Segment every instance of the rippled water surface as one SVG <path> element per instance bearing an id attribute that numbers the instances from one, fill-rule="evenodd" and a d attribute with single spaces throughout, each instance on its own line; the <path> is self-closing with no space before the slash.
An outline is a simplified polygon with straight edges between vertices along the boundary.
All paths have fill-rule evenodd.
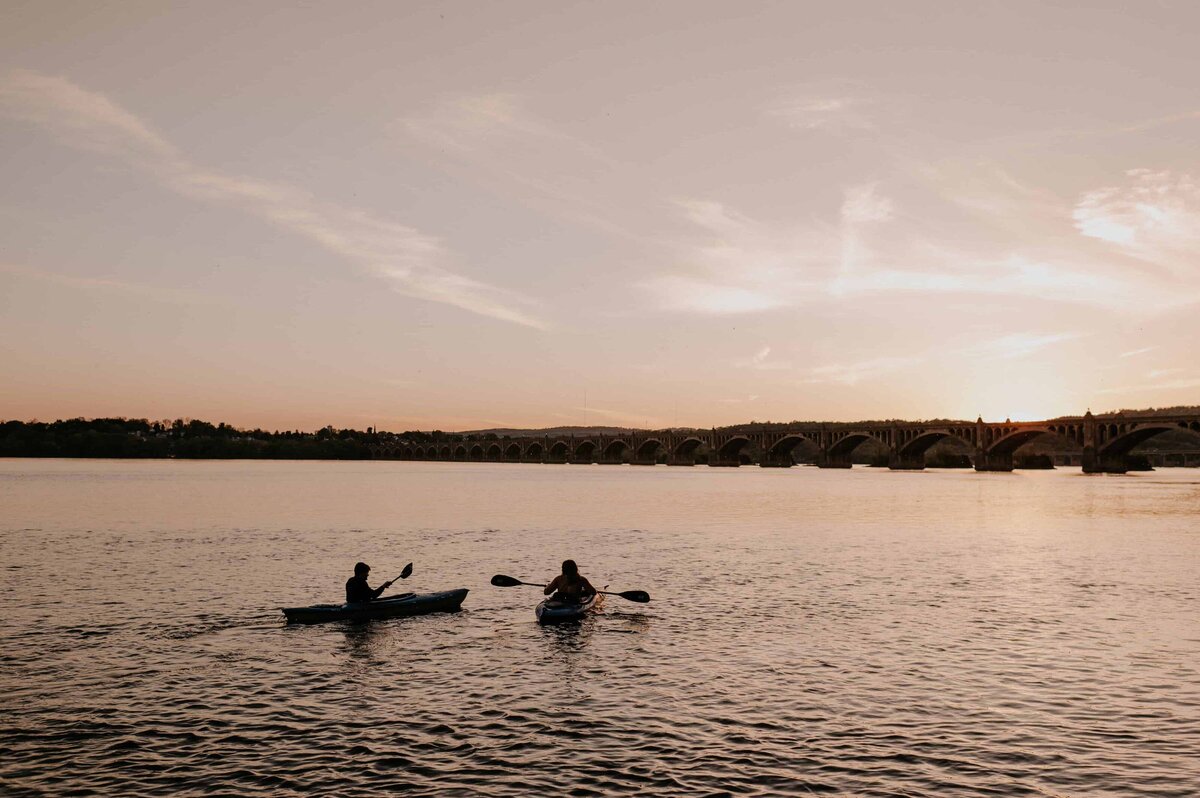
<path id="1" fill-rule="evenodd" d="M 352 463 L 0 460 L 0 792 L 17 795 L 623 795 L 1198 795 L 1200 782 L 1200 471 L 1179 469 L 1125 476 L 1085 476 L 1074 470 L 989 475 L 958 471 L 660 468 L 374 462 Z M 278 607 L 339 600 L 353 564 L 371 562 L 373 584 L 416 564 L 404 590 L 471 589 L 460 614 L 287 628 Z M 650 591 L 649 606 L 608 598 L 605 613 L 572 627 L 541 628 L 534 621 L 535 588 L 492 588 L 492 573 L 546 580 L 571 556 L 597 585 Z"/>

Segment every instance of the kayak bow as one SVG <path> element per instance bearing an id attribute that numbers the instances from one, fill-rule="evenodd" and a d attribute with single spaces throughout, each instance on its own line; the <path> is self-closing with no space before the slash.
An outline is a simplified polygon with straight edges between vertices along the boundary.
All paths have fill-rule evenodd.
<path id="1" fill-rule="evenodd" d="M 588 614 L 600 608 L 603 603 L 603 595 L 593 594 L 579 603 L 570 603 L 549 599 L 544 600 L 535 607 L 535 614 L 539 623 L 544 624 L 551 624 L 582 620 Z"/>

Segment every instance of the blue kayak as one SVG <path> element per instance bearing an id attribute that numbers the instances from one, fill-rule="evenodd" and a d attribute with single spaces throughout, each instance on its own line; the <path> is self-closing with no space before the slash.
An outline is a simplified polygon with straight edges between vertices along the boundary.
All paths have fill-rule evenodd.
<path id="1" fill-rule="evenodd" d="M 364 620 L 411 616 L 440 612 L 453 612 L 459 610 L 469 590 L 464 588 L 425 594 L 408 593 L 368 602 L 314 605 L 306 607 L 281 608 L 289 623 L 317 623 L 339 620 Z"/>

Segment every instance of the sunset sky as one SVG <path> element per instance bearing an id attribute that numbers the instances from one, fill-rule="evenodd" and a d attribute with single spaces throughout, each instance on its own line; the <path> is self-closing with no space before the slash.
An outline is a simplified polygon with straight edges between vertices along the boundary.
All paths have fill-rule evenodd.
<path id="1" fill-rule="evenodd" d="M 594 424 L 703 427 L 757 420 L 903 418 L 1031 419 L 1084 411 L 1200 403 L 1200 44 L 1200 4 L 926 3 L 277 3 L 7 2 L 0 20 L 0 420 L 83 416 L 190 417 L 272 428 L 460 429 Z"/>

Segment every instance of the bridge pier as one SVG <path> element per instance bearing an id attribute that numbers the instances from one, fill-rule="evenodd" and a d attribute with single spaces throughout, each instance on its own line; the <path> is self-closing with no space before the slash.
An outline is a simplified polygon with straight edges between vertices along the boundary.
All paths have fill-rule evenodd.
<path id="1" fill-rule="evenodd" d="M 975 470 L 979 472 L 1010 472 L 1014 470 L 1013 458 L 1011 453 L 990 453 L 978 448 L 975 453 L 974 464 Z"/>
<path id="2" fill-rule="evenodd" d="M 778 454 L 764 453 L 759 463 L 760 467 L 769 468 L 791 468 L 794 464 L 790 450 L 786 454 L 780 455 Z"/>
<path id="3" fill-rule="evenodd" d="M 893 451 L 889 453 L 888 466 L 889 470 L 925 470 L 924 453 L 914 454 L 905 454 Z"/>
<path id="4" fill-rule="evenodd" d="M 1103 473 L 1124 474 L 1130 469 L 1124 455 L 1100 452 L 1096 452 L 1094 447 L 1084 447 L 1082 458 L 1082 473 Z"/>
<path id="5" fill-rule="evenodd" d="M 818 452 L 816 464 L 820 468 L 852 468 L 852 463 L 849 453 L 845 454 L 832 454 L 823 449 Z"/>

